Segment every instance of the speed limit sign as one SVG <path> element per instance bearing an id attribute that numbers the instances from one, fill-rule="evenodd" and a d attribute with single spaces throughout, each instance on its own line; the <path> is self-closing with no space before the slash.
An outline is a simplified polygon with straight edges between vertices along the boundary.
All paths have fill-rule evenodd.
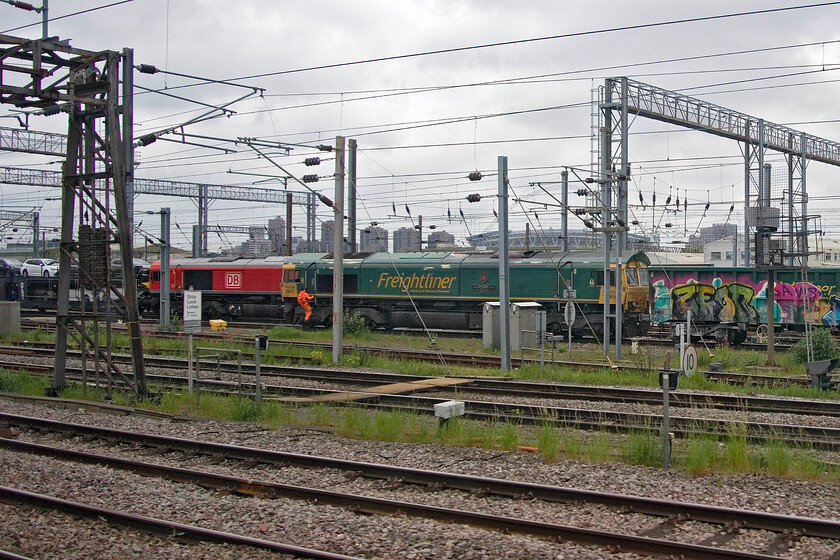
<path id="1" fill-rule="evenodd" d="M 685 374 L 690 376 L 696 372 L 698 364 L 698 358 L 696 348 L 692 345 L 687 345 L 683 353 L 681 362 L 682 368 Z"/>

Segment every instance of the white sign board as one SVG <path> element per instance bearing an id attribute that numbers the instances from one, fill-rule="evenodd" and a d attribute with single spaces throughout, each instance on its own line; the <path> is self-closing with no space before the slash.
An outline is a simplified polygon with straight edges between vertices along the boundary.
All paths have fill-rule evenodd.
<path id="1" fill-rule="evenodd" d="M 184 332 L 189 333 L 201 333 L 201 321 L 202 303 L 200 291 L 184 291 L 184 307 L 183 312 L 184 328 Z"/>
<path id="2" fill-rule="evenodd" d="M 697 351 L 693 345 L 687 345 L 682 356 L 682 369 L 686 375 L 692 375 L 697 372 L 698 360 Z"/>
<path id="3" fill-rule="evenodd" d="M 576 317 L 576 309 L 573 301 L 568 301 L 564 309 L 564 319 L 567 326 L 571 326 L 574 322 Z"/>

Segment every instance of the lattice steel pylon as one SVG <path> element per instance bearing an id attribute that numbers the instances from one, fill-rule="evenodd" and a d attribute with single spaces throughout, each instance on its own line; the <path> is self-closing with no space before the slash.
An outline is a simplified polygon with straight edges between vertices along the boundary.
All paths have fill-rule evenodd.
<path id="1" fill-rule="evenodd" d="M 148 395 L 146 384 L 137 302 L 137 285 L 133 281 L 130 191 L 133 165 L 126 165 L 126 155 L 131 154 L 120 132 L 130 133 L 132 124 L 132 50 L 95 52 L 74 48 L 57 39 L 32 40 L 0 34 L 0 103 L 49 113 L 63 111 L 68 114 L 67 154 L 62 171 L 62 206 L 57 305 L 55 366 L 51 391 L 56 392 L 65 387 L 68 336 L 78 339 L 86 371 L 87 359 L 92 359 L 97 374 L 101 371 L 107 375 L 109 393 L 113 381 L 124 385 L 140 397 Z M 113 363 L 110 349 L 112 322 L 118 317 L 113 307 L 120 308 L 129 333 L 133 375 L 126 374 Z M 123 287 L 119 289 L 111 282 L 109 253 L 113 242 L 118 242 L 122 256 Z M 79 305 L 71 310 L 71 287 L 76 265 L 78 269 L 77 290 Z M 100 345 L 100 335 L 104 335 L 106 344 Z"/>

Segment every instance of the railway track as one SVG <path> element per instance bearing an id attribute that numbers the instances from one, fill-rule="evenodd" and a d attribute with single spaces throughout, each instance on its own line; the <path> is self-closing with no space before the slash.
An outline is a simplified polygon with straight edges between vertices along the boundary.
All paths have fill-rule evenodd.
<path id="1" fill-rule="evenodd" d="M 624 433 L 660 433 L 663 420 L 660 415 L 550 406 L 468 400 L 458 397 L 466 407 L 464 418 L 479 421 L 497 422 L 501 421 L 525 425 L 554 425 L 582 430 Z M 738 421 L 670 415 L 670 429 L 676 438 L 687 438 L 705 435 L 724 437 L 733 433 L 741 433 L 754 442 L 763 443 L 783 441 L 792 446 L 810 445 L 815 448 L 835 452 L 840 451 L 840 428 Z M 434 416 L 434 405 L 442 401 L 441 397 L 425 397 L 414 394 L 391 394 L 363 389 L 349 390 L 337 390 L 262 384 L 262 400 L 273 400 L 300 405 L 313 404 L 317 402 L 351 403 L 361 407 L 405 410 Z M 196 390 L 249 398 L 257 392 L 254 383 L 246 380 L 203 379 L 195 381 Z M 173 390 L 185 390 L 188 384 L 185 375 L 156 375 L 147 373 L 146 378 L 150 385 Z M 23 369 L 39 372 L 45 376 L 51 373 L 50 366 L 29 366 L 25 364 L 8 362 L 0 363 L 0 367 Z M 819 401 L 805 401 L 803 405 L 792 405 L 801 415 L 820 408 Z M 756 399 L 754 406 L 778 412 L 782 404 L 774 406 L 773 399 Z M 79 368 L 67 368 L 67 379 L 82 382 L 82 373 Z M 825 415 L 838 415 L 837 403 L 828 403 L 822 410 Z M 737 399 L 722 399 L 719 405 L 737 409 L 739 405 Z M 621 390 L 605 390 L 603 396 L 613 399 L 619 398 Z M 650 399 L 654 392 L 636 397 Z M 692 399 L 685 399 L 682 404 L 690 403 Z M 584 394 L 579 392 L 577 398 Z"/>
<path id="2" fill-rule="evenodd" d="M 456 352 L 445 352 L 437 350 L 417 350 L 390 348 L 378 346 L 344 345 L 344 353 L 361 352 L 392 358 L 437 363 L 478 367 L 497 368 L 502 365 L 499 357 L 481 354 L 468 354 Z M 708 378 L 735 384 L 751 384 L 781 387 L 793 385 L 810 385 L 810 379 L 801 378 L 704 372 Z M 543 362 L 548 365 L 568 367 L 578 369 L 602 369 L 607 368 L 620 371 L 651 371 L 649 366 L 627 361 L 561 360 L 549 358 L 550 351 L 547 347 Z M 285 339 L 269 341 L 273 345 L 286 345 L 290 347 L 308 348 L 314 351 L 331 351 L 332 343 L 326 343 Z M 222 340 L 249 346 L 253 344 L 253 338 L 215 333 L 202 333 L 202 338 L 209 340 Z M 674 343 L 670 338 L 642 337 L 638 339 L 641 344 L 672 347 Z M 278 358 L 292 361 L 309 362 L 319 361 L 317 357 L 295 354 L 275 354 Z M 511 356 L 511 364 L 516 367 L 539 364 L 540 359 Z M 183 339 L 181 334 L 154 333 L 155 338 L 168 339 Z M 760 350 L 766 349 L 766 345 L 746 343 L 741 348 Z M 774 346 L 780 350 L 789 349 L 793 344 L 778 343 Z M 125 347 L 113 346 L 113 350 L 126 351 Z M 253 356 L 252 352 L 243 349 L 244 356 Z"/>
<path id="3" fill-rule="evenodd" d="M 347 344 L 343 346 L 344 353 L 360 352 L 393 358 L 447 364 L 498 368 L 501 364 L 500 357 L 481 354 L 466 354 L 462 352 L 446 352 L 435 350 L 418 350 Z M 576 361 L 566 360 L 549 360 L 547 351 L 544 363 L 584 369 L 596 369 L 607 368 L 626 371 L 649 371 L 647 367 L 631 362 L 614 362 L 587 360 Z M 268 341 L 271 346 L 284 345 L 318 351 L 331 351 L 333 344 L 327 343 L 281 339 Z M 247 347 L 253 347 L 254 341 L 253 337 L 232 336 L 228 334 L 202 333 L 201 338 L 205 340 L 220 340 L 229 343 L 239 343 Z M 520 357 L 511 357 L 512 365 L 519 367 L 529 364 L 540 364 L 539 358 L 524 358 Z M 175 340 L 183 340 L 183 334 L 154 333 L 155 338 Z M 313 356 L 288 355 L 278 355 L 279 358 L 303 361 L 314 361 Z M 128 348 L 111 345 L 114 351 L 126 350 Z M 253 356 L 253 352 L 245 349 L 242 356 Z M 54 347 L 45 343 L 42 347 Z"/>
<path id="4" fill-rule="evenodd" d="M 116 525 L 138 529 L 165 536 L 179 535 L 184 538 L 196 541 L 237 545 L 292 555 L 298 558 L 309 558 L 323 560 L 362 560 L 361 558 L 323 551 L 231 533 L 123 511 L 62 499 L 58 497 L 26 491 L 10 487 L 0 486 L 0 500 L 13 503 L 28 505 L 44 509 L 52 509 L 78 516 L 105 520 Z M 0 558 L 24 558 L 0 550 Z M 26 447 L 7 447 L 12 450 L 23 451 Z M 0 446 L 5 447 L 10 440 L 0 440 Z M 31 447 L 26 452 L 35 452 L 35 448 Z M 64 458 L 72 456 L 67 452 Z M 40 450 L 46 453 L 46 448 Z"/>
<path id="5" fill-rule="evenodd" d="M 341 507 L 369 515 L 403 515 L 549 539 L 560 539 L 610 550 L 662 557 L 744 559 L 775 559 L 800 538 L 827 539 L 829 547 L 840 545 L 840 522 L 577 489 L 289 453 L 102 428 L 15 415 L 2 414 L 0 422 L 26 431 L 26 438 L 42 438 L 51 433 L 76 436 L 82 440 L 62 438 L 61 445 L 0 438 L 0 446 L 9 451 L 52 457 L 66 461 L 98 465 L 140 474 L 263 499 L 282 497 Z M 222 461 L 287 468 L 337 470 L 361 478 L 415 487 L 416 501 L 396 500 L 341 490 L 315 488 L 205 471 L 188 466 L 196 456 L 210 456 Z M 587 508 L 596 505 L 653 518 L 640 533 L 629 533 L 621 527 L 611 530 L 586 528 L 465 508 L 484 495 L 507 499 L 527 499 L 547 503 L 545 507 L 558 508 L 550 518 L 572 518 L 560 512 L 574 504 Z M 130 445 L 132 449 L 159 449 L 181 453 L 185 466 L 174 466 L 68 448 L 84 443 L 85 448 L 97 440 Z M 103 511 L 57 498 L 32 497 L 31 493 L 0 487 L 3 499 L 66 509 L 80 515 L 100 515 Z M 232 538 L 207 529 L 190 527 L 122 513 L 114 518 L 150 530 L 191 531 L 190 536 L 200 539 Z M 725 548 L 738 536 L 752 531 L 776 534 L 761 552 Z M 465 493 L 467 497 L 454 500 L 460 507 L 424 504 L 425 495 L 444 489 Z M 681 527 L 700 523 L 720 527 L 702 542 L 685 542 Z M 237 542 L 251 546 L 277 546 L 277 543 L 253 542 L 244 537 Z M 315 556 L 308 549 L 301 554 L 313 558 L 350 558 L 345 556 Z"/>
<path id="6" fill-rule="evenodd" d="M 469 384 L 459 386 L 459 390 L 480 394 L 627 403 L 662 404 L 661 390 L 515 381 L 508 379 L 478 378 L 470 378 Z M 751 395 L 703 394 L 676 391 L 670 394 L 671 406 L 708 408 L 749 412 L 766 412 L 831 416 L 840 416 L 840 402 L 826 400 L 784 399 Z M 417 381 L 428 377 L 402 374 L 315 367 L 276 366 L 261 364 L 261 376 L 265 378 L 284 377 L 363 387 Z M 168 356 L 160 357 L 146 355 L 145 361 L 149 366 L 187 370 L 188 360 Z M 238 374 L 240 369 L 238 364 L 227 361 L 204 360 L 198 365 L 206 372 Z M 52 356 L 50 348 L 20 348 L 0 345 L 0 354 Z M 717 376 L 722 380 L 742 377 L 741 383 L 756 382 L 757 376 L 707 372 L 707 376 Z M 20 362 L 4 361 L 0 366 L 18 370 L 28 365 Z M 767 382 L 778 380 L 808 384 L 808 379 L 768 377 Z M 244 375 L 254 376 L 254 365 L 243 362 L 241 370 Z M 130 356 L 115 354 L 111 357 L 118 363 L 131 364 Z M 80 352 L 70 351 L 68 357 L 79 358 Z"/>

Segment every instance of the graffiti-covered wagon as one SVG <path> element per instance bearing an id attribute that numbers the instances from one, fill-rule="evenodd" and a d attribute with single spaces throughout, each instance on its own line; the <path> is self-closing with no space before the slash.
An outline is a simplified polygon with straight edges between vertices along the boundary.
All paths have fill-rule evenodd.
<path id="1" fill-rule="evenodd" d="M 653 302 L 652 323 L 672 323 L 685 321 L 690 312 L 692 323 L 692 336 L 715 335 L 718 339 L 737 344 L 744 341 L 749 330 L 767 322 L 767 273 L 752 268 L 712 267 L 654 265 L 650 267 Z M 786 328 L 799 329 L 806 323 L 813 325 L 837 326 L 840 321 L 837 298 L 840 293 L 840 269 L 825 269 L 810 269 L 805 276 L 800 270 L 777 270 L 774 288 L 774 323 Z"/>

